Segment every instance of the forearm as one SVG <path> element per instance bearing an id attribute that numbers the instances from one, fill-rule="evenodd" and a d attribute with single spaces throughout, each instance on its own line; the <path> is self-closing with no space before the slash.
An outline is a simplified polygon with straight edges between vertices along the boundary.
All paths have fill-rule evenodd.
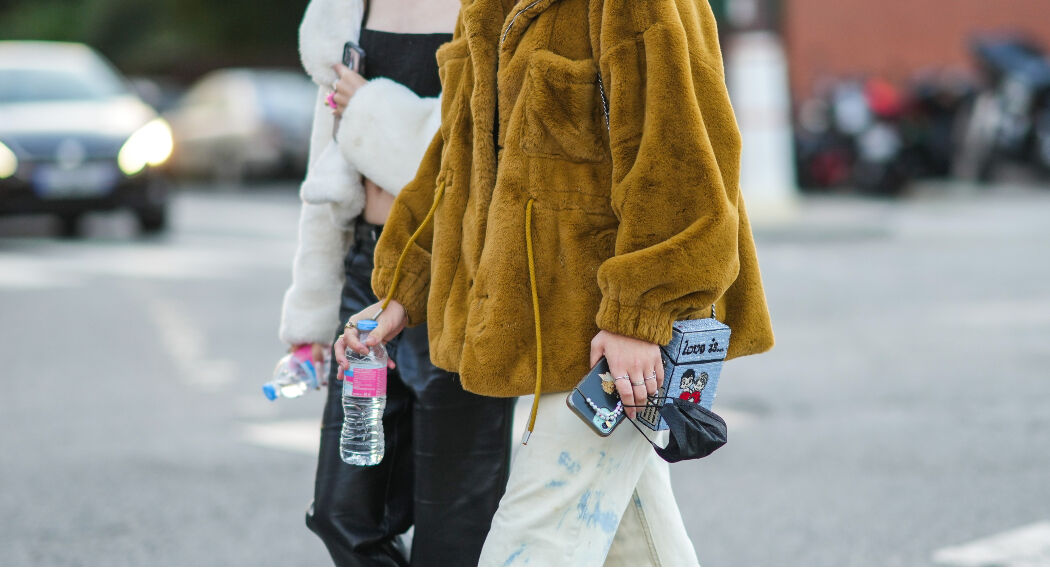
<path id="1" fill-rule="evenodd" d="M 612 48 L 603 59 L 603 75 L 611 79 L 607 87 L 610 103 L 610 137 L 614 162 L 612 204 L 620 222 L 614 256 L 600 267 L 597 277 L 603 297 L 596 321 L 599 328 L 656 343 L 668 342 L 673 321 L 703 313 L 731 286 L 739 271 L 738 241 L 738 176 L 740 139 L 721 72 L 706 59 L 694 55 L 709 39 L 688 37 L 683 26 L 671 21 L 652 24 L 637 39 Z"/>
<path id="2" fill-rule="evenodd" d="M 345 275 L 343 261 L 349 245 L 349 234 L 334 225 L 330 208 L 324 205 L 304 204 L 301 209 L 299 228 L 299 241 L 292 269 L 292 283 L 284 296 L 279 334 L 281 340 L 290 345 L 309 343 L 329 343 L 339 323 L 340 294 Z"/>

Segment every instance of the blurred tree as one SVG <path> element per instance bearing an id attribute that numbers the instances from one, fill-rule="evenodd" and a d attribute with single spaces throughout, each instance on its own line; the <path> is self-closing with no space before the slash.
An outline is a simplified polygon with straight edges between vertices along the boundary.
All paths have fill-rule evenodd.
<path id="1" fill-rule="evenodd" d="M 105 54 L 127 73 L 166 75 L 188 80 L 214 68 L 239 65 L 256 66 L 298 66 L 296 43 L 298 25 L 308 0 L 153 0 L 146 2 L 139 0 L 0 0 L 0 39 L 30 39 L 83 42 L 91 45 Z"/>

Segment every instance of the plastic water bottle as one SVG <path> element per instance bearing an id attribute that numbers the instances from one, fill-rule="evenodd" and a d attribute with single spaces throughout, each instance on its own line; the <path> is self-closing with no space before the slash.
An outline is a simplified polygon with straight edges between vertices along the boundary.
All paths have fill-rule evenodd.
<path id="1" fill-rule="evenodd" d="M 281 358 L 274 369 L 273 379 L 262 386 L 263 394 L 271 401 L 281 398 L 293 398 L 300 397 L 308 391 L 319 389 L 325 381 L 329 363 L 328 353 L 325 354 L 325 359 L 322 366 L 316 366 L 312 361 L 311 345 L 303 345 Z"/>
<path id="2" fill-rule="evenodd" d="M 340 449 L 342 461 L 352 465 L 368 466 L 377 464 L 383 459 L 385 442 L 382 418 L 386 403 L 387 381 L 387 356 L 385 348 L 381 343 L 370 347 L 368 355 L 362 355 L 347 347 L 346 354 L 350 367 L 344 372 L 343 395 L 344 421 L 341 434 Z M 370 332 L 378 326 L 373 320 L 361 320 L 356 324 L 360 339 L 364 341 Z"/>

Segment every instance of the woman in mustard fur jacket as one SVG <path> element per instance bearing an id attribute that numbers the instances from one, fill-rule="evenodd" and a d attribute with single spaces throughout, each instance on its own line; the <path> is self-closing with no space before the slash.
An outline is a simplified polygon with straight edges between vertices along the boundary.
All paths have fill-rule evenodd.
<path id="1" fill-rule="evenodd" d="M 443 88 L 441 129 L 426 153 L 417 176 L 399 195 L 376 251 L 373 290 L 389 302 L 369 340 L 387 339 L 405 326 L 428 320 L 433 363 L 460 374 L 464 389 L 490 396 L 536 395 L 524 445 L 512 463 L 511 476 L 481 556 L 481 565 L 697 565 L 697 560 L 670 490 L 668 468 L 638 433 L 622 431 L 601 439 L 565 407 L 566 394 L 604 354 L 624 404 L 640 405 L 664 383 L 659 347 L 669 341 L 673 321 L 707 316 L 715 304 L 719 318 L 733 329 L 729 358 L 767 351 L 773 338 L 750 227 L 739 189 L 740 136 L 726 90 L 715 21 L 705 0 L 521 0 L 512 8 L 500 0 L 464 0 L 453 40 L 437 52 Z M 362 346 L 352 328 L 337 345 Z M 370 318 L 383 306 L 376 304 L 358 315 Z"/>

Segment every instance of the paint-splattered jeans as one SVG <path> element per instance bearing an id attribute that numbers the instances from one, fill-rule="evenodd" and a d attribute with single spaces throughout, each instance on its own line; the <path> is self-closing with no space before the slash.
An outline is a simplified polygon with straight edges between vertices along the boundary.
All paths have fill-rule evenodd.
<path id="1" fill-rule="evenodd" d="M 599 437 L 566 406 L 567 392 L 542 395 L 535 427 L 527 445 L 520 448 L 512 461 L 509 481 L 482 550 L 479 566 L 698 566 L 698 561 L 671 490 L 668 464 L 657 456 L 648 442 L 626 421 L 608 437 Z"/>

